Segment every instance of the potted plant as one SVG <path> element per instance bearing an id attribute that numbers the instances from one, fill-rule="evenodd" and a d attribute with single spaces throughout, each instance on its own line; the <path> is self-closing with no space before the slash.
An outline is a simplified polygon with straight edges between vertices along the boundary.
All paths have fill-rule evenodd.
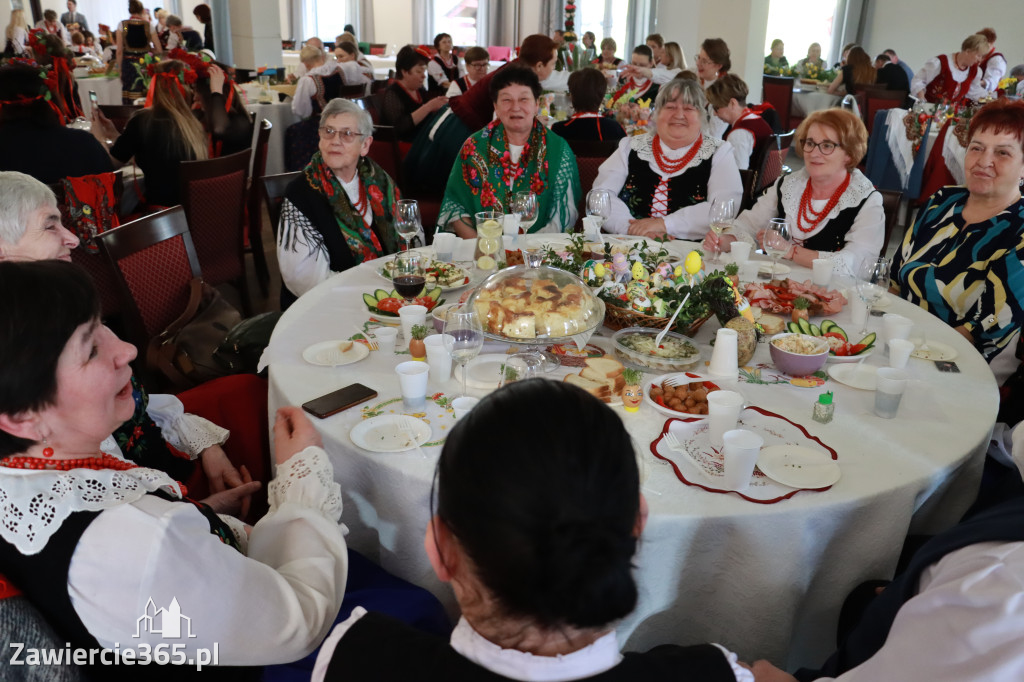
<path id="1" fill-rule="evenodd" d="M 801 319 L 808 320 L 809 318 L 809 310 L 810 303 L 807 298 L 801 296 L 796 298 L 793 302 L 792 321 L 797 322 Z"/>
<path id="2" fill-rule="evenodd" d="M 409 350 L 410 354 L 414 360 L 424 361 L 426 357 L 426 351 L 423 339 L 428 335 L 428 328 L 424 325 L 413 325 L 411 329 L 411 338 L 409 342 Z"/>
<path id="3" fill-rule="evenodd" d="M 739 272 L 739 265 L 736 263 L 729 263 L 724 266 L 725 273 L 732 282 L 734 286 L 738 287 L 739 283 L 738 270 Z"/>
<path id="4" fill-rule="evenodd" d="M 624 409 L 629 412 L 636 412 L 639 408 L 643 398 L 642 379 L 642 372 L 636 369 L 629 368 L 624 370 L 622 374 L 625 384 L 621 393 Z"/>

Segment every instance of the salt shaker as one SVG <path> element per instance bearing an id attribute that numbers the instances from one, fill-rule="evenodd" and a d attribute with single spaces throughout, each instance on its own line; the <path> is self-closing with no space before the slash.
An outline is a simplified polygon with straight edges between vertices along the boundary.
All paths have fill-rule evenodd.
<path id="1" fill-rule="evenodd" d="M 829 423 L 833 420 L 835 406 L 833 403 L 833 393 L 829 391 L 820 395 L 817 402 L 813 406 L 812 418 L 817 422 L 825 424 Z"/>

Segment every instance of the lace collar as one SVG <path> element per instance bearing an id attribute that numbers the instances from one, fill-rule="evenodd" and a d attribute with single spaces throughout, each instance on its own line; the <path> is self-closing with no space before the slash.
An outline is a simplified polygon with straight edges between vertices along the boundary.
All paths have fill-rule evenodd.
<path id="1" fill-rule="evenodd" d="M 588 646 L 572 653 L 558 656 L 539 656 L 511 649 L 503 649 L 477 633 L 465 619 L 461 618 L 450 638 L 451 647 L 463 656 L 492 672 L 512 679 L 529 680 L 536 682 L 551 682 L 589 678 L 611 669 L 621 662 L 622 658 L 614 631 L 607 633 Z"/>
<path id="2" fill-rule="evenodd" d="M 827 219 L 831 219 L 847 208 L 859 206 L 875 189 L 871 182 L 859 170 L 855 169 L 851 173 L 851 181 L 845 192 L 841 196 L 835 208 L 827 215 Z M 796 216 L 799 209 L 800 198 L 810 178 L 804 168 L 787 176 L 782 179 L 782 203 L 787 216 Z M 823 226 L 824 222 L 819 227 Z"/>
<path id="3" fill-rule="evenodd" d="M 637 153 L 640 159 L 649 163 L 656 167 L 652 144 L 655 133 L 647 133 L 642 135 L 630 137 L 630 148 Z M 681 173 L 695 166 L 712 157 L 723 143 L 722 140 L 704 134 L 702 144 L 694 158 L 679 172 Z M 663 148 L 670 159 L 682 157 L 689 149 L 688 147 L 672 151 Z"/>
<path id="4" fill-rule="evenodd" d="M 147 493 L 161 489 L 178 498 L 183 497 L 178 483 L 162 472 L 154 469 L 139 467 L 124 471 L 79 469 L 67 471 L 46 471 L 0 468 L 0 537 L 12 544 L 24 555 L 36 554 L 44 548 L 50 538 L 71 513 L 79 511 L 100 511 L 136 501 Z"/>

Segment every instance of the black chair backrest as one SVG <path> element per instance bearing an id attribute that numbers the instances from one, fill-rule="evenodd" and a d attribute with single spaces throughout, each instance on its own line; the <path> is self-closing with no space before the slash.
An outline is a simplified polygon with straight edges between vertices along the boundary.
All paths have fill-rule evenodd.
<path id="1" fill-rule="evenodd" d="M 891 237 L 898 219 L 899 207 L 903 194 L 901 191 L 889 190 L 878 190 L 882 196 L 884 216 L 885 216 L 884 227 L 884 240 L 879 255 L 881 257 L 885 255 Z"/>
<path id="2" fill-rule="evenodd" d="M 301 171 L 272 175 L 266 175 L 260 178 L 261 193 L 265 201 L 273 232 L 276 237 L 285 190 L 290 183 L 303 175 Z"/>

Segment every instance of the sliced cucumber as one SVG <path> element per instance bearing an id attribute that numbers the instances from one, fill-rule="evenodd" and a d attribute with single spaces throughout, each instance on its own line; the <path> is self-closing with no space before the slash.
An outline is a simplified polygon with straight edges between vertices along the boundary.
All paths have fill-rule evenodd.
<path id="1" fill-rule="evenodd" d="M 797 321 L 800 329 L 800 333 L 808 335 L 812 334 L 811 333 L 810 324 L 807 319 L 803 318 L 799 318 Z"/>
<path id="2" fill-rule="evenodd" d="M 790 321 L 787 326 L 787 330 L 792 333 L 802 333 L 800 326 L 796 321 Z"/>
<path id="3" fill-rule="evenodd" d="M 836 333 L 842 336 L 844 340 L 848 342 L 849 338 L 846 332 L 840 327 L 836 323 L 827 330 L 831 333 Z"/>
<path id="4" fill-rule="evenodd" d="M 377 304 L 378 300 L 374 295 L 370 294 L 363 294 L 363 298 L 364 302 L 368 307 L 376 309 Z"/>
<path id="5" fill-rule="evenodd" d="M 837 324 L 833 321 L 827 319 L 822 321 L 820 329 L 823 334 L 829 332 Z"/>
<path id="6" fill-rule="evenodd" d="M 822 330 L 816 325 L 810 322 L 810 333 L 814 336 L 818 337 L 822 335 Z"/>
<path id="7" fill-rule="evenodd" d="M 387 298 L 392 297 L 392 294 L 382 289 L 376 289 L 373 295 L 378 302 Z M 398 297 L 397 292 L 395 292 L 393 296 Z"/>
<path id="8" fill-rule="evenodd" d="M 437 301 L 442 293 L 441 287 L 436 287 L 431 290 L 426 292 L 425 295 Z"/>
<path id="9" fill-rule="evenodd" d="M 861 352 L 861 353 L 865 352 L 870 349 L 873 345 L 876 339 L 876 333 L 870 333 L 860 340 L 857 345 L 863 344 L 865 347 Z"/>

